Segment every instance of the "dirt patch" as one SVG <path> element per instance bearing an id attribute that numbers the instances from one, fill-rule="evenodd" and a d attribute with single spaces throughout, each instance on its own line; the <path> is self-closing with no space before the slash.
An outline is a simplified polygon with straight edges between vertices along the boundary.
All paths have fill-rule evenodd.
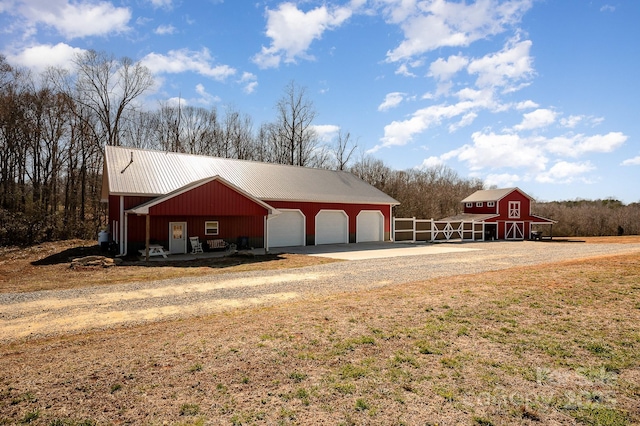
<path id="1" fill-rule="evenodd" d="M 265 255 L 250 257 L 239 256 L 190 260 L 181 262 L 165 261 L 143 262 L 131 259 L 111 268 L 92 267 L 75 269 L 70 268 L 72 259 L 92 255 L 106 255 L 93 241 L 71 240 L 43 244 L 27 248 L 9 247 L 0 248 L 0 293 L 70 289 L 91 286 L 105 286 L 123 283 L 215 274 L 259 270 L 284 269 L 335 262 L 334 260 L 291 254 Z"/>

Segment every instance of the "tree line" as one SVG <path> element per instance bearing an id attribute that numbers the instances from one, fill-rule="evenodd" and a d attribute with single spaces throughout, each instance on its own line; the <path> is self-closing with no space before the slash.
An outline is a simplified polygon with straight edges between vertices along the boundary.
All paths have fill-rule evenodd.
<path id="1" fill-rule="evenodd" d="M 12 66 L 0 54 L 0 245 L 26 245 L 45 241 L 74 238 L 95 239 L 98 231 L 104 227 L 106 207 L 101 201 L 103 149 L 106 144 L 274 163 L 349 171 L 401 202 L 394 212 L 397 217 L 439 218 L 461 212 L 460 200 L 484 186 L 481 180 L 462 178 L 446 166 L 400 171 L 391 169 L 382 161 L 357 151 L 357 143 L 349 132 L 339 131 L 331 142 L 323 142 L 313 127 L 317 113 L 304 88 L 292 81 L 283 90 L 282 97 L 274 103 L 274 120 L 255 127 L 250 116 L 232 108 L 205 108 L 173 103 L 159 103 L 156 108 L 143 108 L 142 100 L 155 84 L 150 71 L 139 63 L 102 52 L 88 51 L 74 57 L 72 70 L 50 68 L 39 76 Z M 634 228 L 624 222 L 629 231 Z"/>

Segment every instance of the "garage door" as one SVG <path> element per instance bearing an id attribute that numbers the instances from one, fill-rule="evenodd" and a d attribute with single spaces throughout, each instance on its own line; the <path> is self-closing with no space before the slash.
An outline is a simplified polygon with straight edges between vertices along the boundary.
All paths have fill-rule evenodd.
<path id="1" fill-rule="evenodd" d="M 379 211 L 362 211 L 357 215 L 356 226 L 356 242 L 363 242 L 384 241 L 384 219 L 382 213 Z"/>
<path id="2" fill-rule="evenodd" d="M 325 244 L 348 243 L 348 217 L 344 211 L 340 210 L 321 210 L 316 216 L 316 223 L 315 244 Z"/>
<path id="3" fill-rule="evenodd" d="M 268 219 L 267 225 L 268 229 L 268 247 L 274 247 L 301 246 L 305 245 L 305 218 L 302 212 L 298 210 L 280 210 L 281 213 Z"/>

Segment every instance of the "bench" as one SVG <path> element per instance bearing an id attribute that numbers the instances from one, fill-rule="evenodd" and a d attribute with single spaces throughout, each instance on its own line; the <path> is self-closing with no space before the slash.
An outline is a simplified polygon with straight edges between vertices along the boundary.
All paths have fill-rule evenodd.
<path id="1" fill-rule="evenodd" d="M 210 250 L 221 249 L 226 249 L 227 247 L 227 243 L 222 239 L 216 239 L 212 240 L 207 240 L 207 244 L 208 244 Z"/>

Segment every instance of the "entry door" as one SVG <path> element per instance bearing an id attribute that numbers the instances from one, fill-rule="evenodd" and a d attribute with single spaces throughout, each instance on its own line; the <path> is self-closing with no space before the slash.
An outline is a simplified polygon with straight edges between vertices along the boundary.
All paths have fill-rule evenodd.
<path id="1" fill-rule="evenodd" d="M 182 254 L 187 252 L 187 226 L 186 222 L 169 222 L 169 249 L 170 253 L 175 254 Z"/>
<path id="2" fill-rule="evenodd" d="M 505 225 L 506 230 L 505 235 L 505 239 L 510 240 L 524 240 L 524 222 L 506 222 Z"/>

